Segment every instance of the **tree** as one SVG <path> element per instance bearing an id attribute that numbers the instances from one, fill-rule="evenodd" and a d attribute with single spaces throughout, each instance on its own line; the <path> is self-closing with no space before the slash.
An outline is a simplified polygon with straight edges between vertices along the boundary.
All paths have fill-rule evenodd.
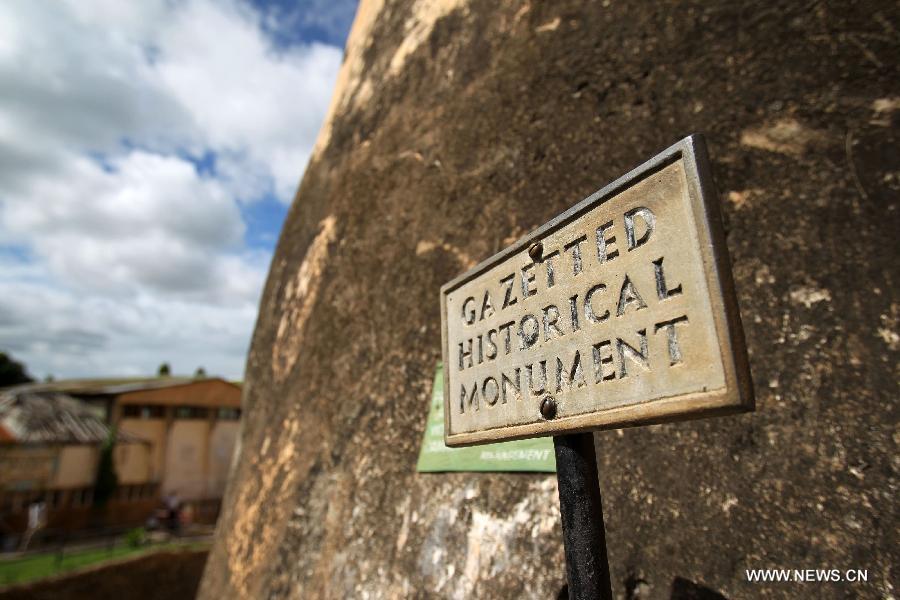
<path id="1" fill-rule="evenodd" d="M 24 365 L 5 353 L 0 352 L 0 387 L 9 386 L 32 382 L 33 378 L 28 374 Z"/>
<path id="2" fill-rule="evenodd" d="M 196 379 L 202 379 L 206 377 L 206 372 L 204 367 L 200 366 L 195 372 L 194 377 Z"/>
<path id="3" fill-rule="evenodd" d="M 159 365 L 158 371 L 158 375 L 161 377 L 166 377 L 170 376 L 170 371 L 171 371 L 169 363 L 164 362 Z"/>
<path id="4" fill-rule="evenodd" d="M 104 506 L 112 496 L 118 484 L 118 477 L 115 470 L 114 457 L 114 452 L 116 436 L 116 429 L 111 427 L 109 436 L 102 446 L 99 459 L 93 501 L 95 506 L 100 507 Z"/>

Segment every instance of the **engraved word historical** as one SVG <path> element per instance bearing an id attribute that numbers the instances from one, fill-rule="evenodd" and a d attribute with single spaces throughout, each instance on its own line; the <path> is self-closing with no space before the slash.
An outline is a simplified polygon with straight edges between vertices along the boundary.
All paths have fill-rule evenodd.
<path id="1" fill-rule="evenodd" d="M 445 441 L 450 446 L 648 423 L 746 410 L 753 402 L 741 329 L 715 196 L 708 180 L 705 153 L 700 139 L 690 136 L 442 288 L 445 419 Z"/>

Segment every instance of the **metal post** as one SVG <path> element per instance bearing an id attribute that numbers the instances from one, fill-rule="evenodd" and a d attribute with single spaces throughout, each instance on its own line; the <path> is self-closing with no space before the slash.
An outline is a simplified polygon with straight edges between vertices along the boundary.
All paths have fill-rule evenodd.
<path id="1" fill-rule="evenodd" d="M 568 585 L 569 600 L 612 600 L 612 595 L 606 545 L 601 496 L 592 432 L 553 436 L 554 442 Z"/>

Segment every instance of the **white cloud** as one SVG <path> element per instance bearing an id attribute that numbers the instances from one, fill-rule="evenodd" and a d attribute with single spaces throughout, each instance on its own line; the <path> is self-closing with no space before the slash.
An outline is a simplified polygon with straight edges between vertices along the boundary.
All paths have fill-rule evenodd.
<path id="1" fill-rule="evenodd" d="M 250 26 L 249 19 L 236 12 L 226 13 L 208 4 L 195 3 L 180 13 L 160 37 L 160 49 L 156 70 L 164 86 L 190 114 L 205 142 L 228 155 L 237 153 L 256 167 L 270 169 L 279 197 L 289 198 L 298 182 L 300 170 L 307 160 L 329 101 L 334 78 L 340 64 L 341 54 L 336 48 L 319 44 L 277 52 L 272 50 L 255 22 Z M 228 44 L 216 43 L 223 38 L 228 39 Z M 232 178 L 241 179 L 236 173 L 228 173 Z M 307 144 L 299 145 L 296 140 L 305 140 Z"/>
<path id="2" fill-rule="evenodd" d="M 256 315 L 255 305 L 227 306 L 204 305 L 141 294 L 126 299 L 93 294 L 87 295 L 50 283 L 46 273 L 39 273 L 39 268 L 15 267 L 0 260 L 0 268 L 8 275 L 0 281 L 0 332 L 5 350 L 26 362 L 33 375 L 52 373 L 58 376 L 111 375 L 109 376 L 151 375 L 162 361 L 169 361 L 177 372 L 188 373 L 203 365 L 207 372 L 239 377 L 244 366 L 247 337 Z M 9 269 L 16 270 L 15 276 L 9 277 Z"/>
<path id="3" fill-rule="evenodd" d="M 276 50 L 261 30 L 259 15 L 241 4 L 196 0 L 188 2 L 113 2 L 102 0 L 47 4 L 28 0 L 0 4 L 0 21 L 7 36 L 0 46 L 0 80 L 4 81 L 0 102 L 5 118 L 0 118 L 0 175 L 12 178 L 38 170 L 68 150 L 108 151 L 117 148 L 123 138 L 136 139 L 159 151 L 210 149 L 225 156 L 225 178 L 242 199 L 252 199 L 272 185 L 280 200 L 289 201 L 310 154 L 341 60 L 340 48 L 318 44 Z"/>
<path id="4" fill-rule="evenodd" d="M 146 372 L 164 359 L 187 371 L 202 363 L 208 371 L 239 376 L 269 255 L 246 247 L 243 208 L 271 192 L 282 202 L 289 202 L 307 161 L 326 110 L 342 54 L 339 48 L 315 43 L 276 48 L 263 30 L 260 13 L 240 2 L 199 0 L 122 2 L 115 0 L 72 0 L 54 3 L 15 0 L 0 4 L 0 216 L 0 245 L 25 250 L 0 255 L 0 349 L 9 349 L 39 374 L 76 375 Z M 196 162 L 212 155 L 211 168 L 199 171 Z"/>
<path id="5" fill-rule="evenodd" d="M 87 158 L 76 158 L 52 177 L 32 182 L 28 199 L 0 204 L 0 228 L 11 242 L 29 246 L 38 257 L 46 261 L 56 279 L 87 292 L 100 290 L 106 294 L 126 295 L 146 291 L 174 294 L 204 294 L 223 303 L 233 301 L 230 277 L 224 264 L 246 271 L 236 253 L 242 246 L 244 226 L 238 206 L 217 180 L 200 178 L 190 162 L 171 156 L 134 151 L 111 160 L 106 169 Z M 254 301 L 255 295 L 246 296 L 246 289 L 242 301 Z"/>

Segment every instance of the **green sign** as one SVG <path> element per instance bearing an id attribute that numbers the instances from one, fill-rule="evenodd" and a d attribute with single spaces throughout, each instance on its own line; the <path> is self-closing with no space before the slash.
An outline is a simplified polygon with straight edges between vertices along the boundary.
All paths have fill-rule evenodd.
<path id="1" fill-rule="evenodd" d="M 449 448 L 444 443 L 444 411 L 442 367 L 439 363 L 435 374 L 429 414 L 417 467 L 418 472 L 556 472 L 554 449 L 552 439 L 547 437 L 460 448 Z"/>

